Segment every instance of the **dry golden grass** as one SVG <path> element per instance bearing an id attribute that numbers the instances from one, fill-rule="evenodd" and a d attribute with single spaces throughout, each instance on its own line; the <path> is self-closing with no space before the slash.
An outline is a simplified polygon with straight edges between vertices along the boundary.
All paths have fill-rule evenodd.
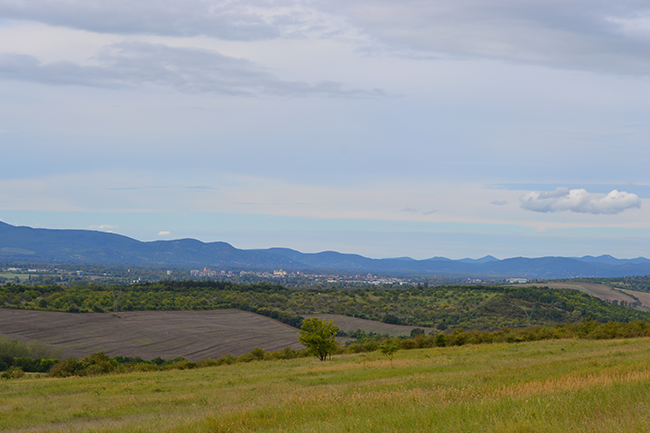
<path id="1" fill-rule="evenodd" d="M 11 432 L 51 431 L 146 432 L 450 432 L 648 432 L 650 426 L 650 339 L 597 341 L 571 340 L 438 348 L 398 352 L 391 367 L 390 362 L 376 353 L 340 356 L 325 362 L 309 359 L 250 363 L 196 370 L 143 373 L 87 378 L 50 379 L 34 378 L 0 382 L 0 430 Z"/>

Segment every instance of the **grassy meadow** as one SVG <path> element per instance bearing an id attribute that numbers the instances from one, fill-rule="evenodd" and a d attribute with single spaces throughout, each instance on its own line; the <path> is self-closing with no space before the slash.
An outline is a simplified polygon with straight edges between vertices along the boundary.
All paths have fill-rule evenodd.
<path id="1" fill-rule="evenodd" d="M 621 340 L 559 340 L 512 344 L 492 344 L 399 351 L 392 362 L 378 353 L 335 356 L 332 361 L 321 362 L 313 358 L 278 361 L 264 361 L 200 369 L 60 379 L 30 376 L 21 379 L 0 381 L 0 430 L 11 432 L 51 431 L 142 432 L 490 432 L 650 432 L 650 338 Z"/>

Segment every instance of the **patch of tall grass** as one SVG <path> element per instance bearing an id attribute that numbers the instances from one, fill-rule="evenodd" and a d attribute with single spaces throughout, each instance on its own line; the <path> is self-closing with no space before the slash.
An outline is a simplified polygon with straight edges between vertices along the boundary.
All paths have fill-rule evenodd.
<path id="1" fill-rule="evenodd" d="M 251 362 L 199 369 L 161 371 L 144 374 L 136 372 L 96 377 L 33 379 L 0 382 L 0 431 L 131 432 L 319 432 L 528 432 L 568 433 L 579 432 L 645 432 L 650 430 L 650 338 L 622 340 L 551 340 L 513 344 L 470 345 L 401 351 L 395 354 L 392 369 L 389 360 L 377 352 L 335 356 L 332 361 L 321 362 L 313 358 L 298 358 L 269 363 Z"/>

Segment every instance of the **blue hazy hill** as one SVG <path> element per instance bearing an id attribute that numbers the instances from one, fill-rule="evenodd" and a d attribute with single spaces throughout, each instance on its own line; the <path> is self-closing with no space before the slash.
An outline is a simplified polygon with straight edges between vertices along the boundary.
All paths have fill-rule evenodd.
<path id="1" fill-rule="evenodd" d="M 619 259 L 607 255 L 599 256 L 572 257 L 510 258 L 501 260 L 489 255 L 479 259 L 468 258 L 457 260 L 440 257 L 418 260 L 407 257 L 374 259 L 355 254 L 346 254 L 333 251 L 314 253 L 304 253 L 288 248 L 278 248 L 247 250 L 238 249 L 225 242 L 213 242 L 205 243 L 194 239 L 142 242 L 122 235 L 90 230 L 59 230 L 14 226 L 0 222 L 0 261 L 8 263 L 81 264 L 100 264 L 154 266 L 205 267 L 235 269 L 249 269 L 322 270 L 403 275 L 430 274 L 465 276 L 516 276 L 533 278 L 614 277 L 650 274 L 650 260 L 645 258 Z"/>

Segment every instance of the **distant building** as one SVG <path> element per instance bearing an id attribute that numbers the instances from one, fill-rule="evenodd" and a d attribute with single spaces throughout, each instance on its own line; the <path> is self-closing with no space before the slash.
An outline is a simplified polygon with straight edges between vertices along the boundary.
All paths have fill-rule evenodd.
<path id="1" fill-rule="evenodd" d="M 216 277 L 218 273 L 215 271 L 204 268 L 204 270 L 203 271 L 197 270 L 191 270 L 190 272 L 191 276 L 200 277 Z M 168 271 L 168 276 L 171 272 L 172 271 Z"/>
<path id="2" fill-rule="evenodd" d="M 511 278 L 507 281 L 511 284 L 520 284 L 527 283 L 528 281 L 528 279 L 524 278 Z"/>

